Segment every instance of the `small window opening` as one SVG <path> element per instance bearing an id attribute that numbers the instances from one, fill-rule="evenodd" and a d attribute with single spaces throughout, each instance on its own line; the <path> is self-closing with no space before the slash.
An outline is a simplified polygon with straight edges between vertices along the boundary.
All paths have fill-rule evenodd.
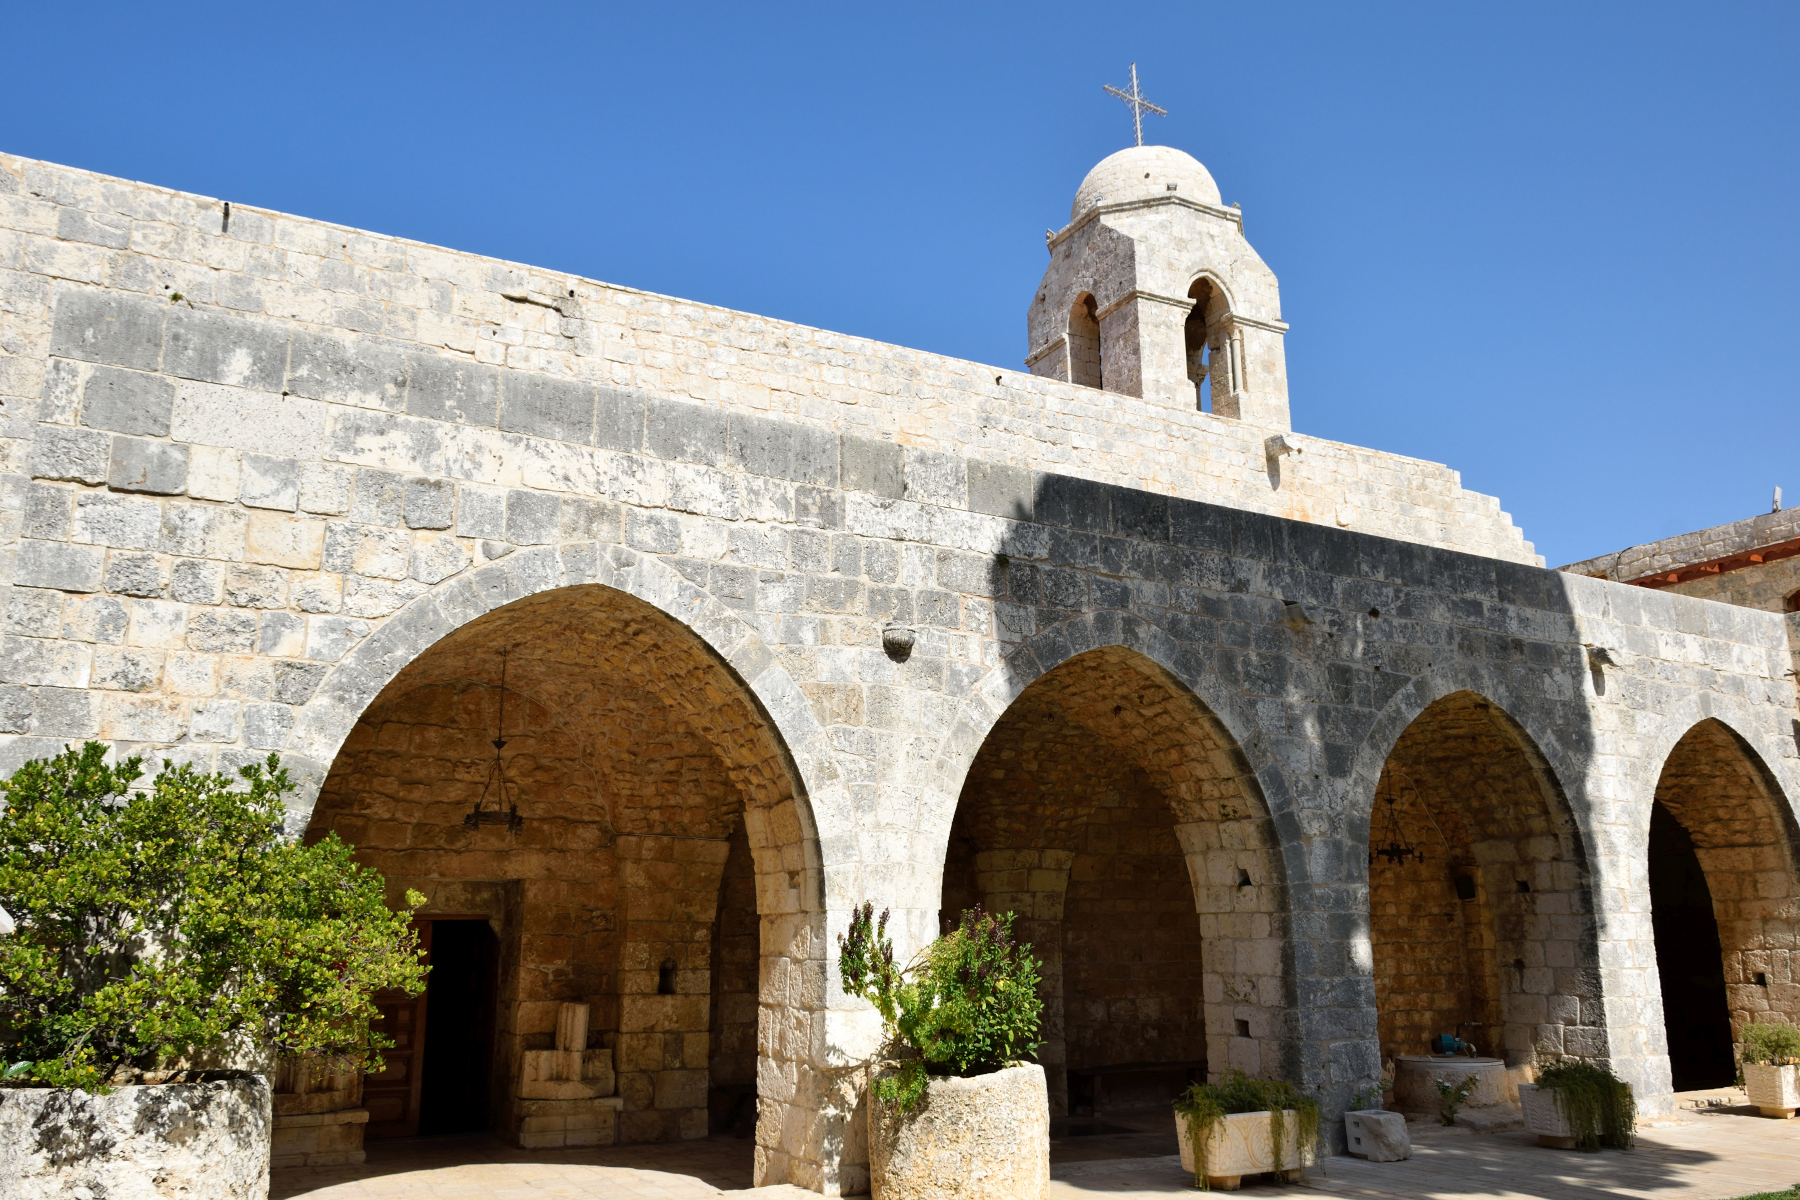
<path id="1" fill-rule="evenodd" d="M 1477 895 L 1476 883 L 1472 876 L 1466 875 L 1459 875 L 1454 880 L 1455 891 L 1459 900 L 1466 901 L 1474 900 Z"/>
<path id="2" fill-rule="evenodd" d="M 1253 882 L 1247 870 L 1243 868 L 1238 868 L 1238 888 L 1245 888 L 1253 886 Z"/>
<path id="3" fill-rule="evenodd" d="M 1754 976 L 1754 982 L 1756 986 L 1762 987 L 1766 987 L 1768 982 L 1766 973 L 1758 972 Z"/>
<path id="4" fill-rule="evenodd" d="M 1196 388 L 1196 406 L 1199 411 L 1213 411 L 1211 379 L 1213 362 L 1209 355 L 1208 339 L 1209 317 L 1217 299 L 1218 292 L 1207 279 L 1196 280 L 1189 290 L 1189 297 L 1195 301 L 1186 319 L 1184 330 L 1188 377 Z"/>
<path id="5" fill-rule="evenodd" d="M 659 968 L 657 994 L 662 995 L 673 995 L 676 991 L 675 981 L 676 969 L 676 963 L 671 959 L 665 959 Z"/>
<path id="6" fill-rule="evenodd" d="M 1235 1020 L 1235 1028 L 1236 1036 L 1247 1038 L 1251 1036 L 1249 1023 L 1247 1019 L 1239 1018 Z"/>
<path id="7" fill-rule="evenodd" d="M 1068 351 L 1070 382 L 1083 386 L 1102 388 L 1104 379 L 1102 354 L 1097 312 L 1097 303 L 1092 293 L 1081 293 L 1071 310 L 1068 328 Z"/>
<path id="8" fill-rule="evenodd" d="M 1531 893 L 1531 886 L 1529 882 L 1521 879 L 1515 881 L 1516 892 L 1523 894 Z"/>
<path id="9" fill-rule="evenodd" d="M 1785 602 L 1785 611 L 1792 612 L 1800 612 L 1800 590 L 1798 590 L 1787 596 Z"/>

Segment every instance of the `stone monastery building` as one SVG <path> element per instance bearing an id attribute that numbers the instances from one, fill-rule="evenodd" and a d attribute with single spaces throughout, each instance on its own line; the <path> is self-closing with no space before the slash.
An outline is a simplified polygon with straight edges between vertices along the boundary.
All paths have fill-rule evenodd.
<path id="1" fill-rule="evenodd" d="M 878 1022 L 841 993 L 832 955 L 854 904 L 892 907 L 908 951 L 966 905 L 1015 910 L 1045 963 L 1052 1107 L 1092 1104 L 1092 1090 L 1236 1069 L 1292 1077 L 1334 1110 L 1435 1034 L 1460 1033 L 1521 1078 L 1565 1053 L 1609 1061 L 1655 1114 L 1676 1086 L 1728 1080 L 1734 1028 L 1795 1013 L 1796 617 L 1544 567 L 1505 512 L 1444 467 L 1291 431 L 1278 286 L 1202 164 L 1176 149 L 1141 146 L 1109 156 L 1083 179 L 1029 304 L 1025 372 L 977 364 L 51 165 L 0 156 L 0 458 L 5 484 L 0 769 L 82 739 L 223 770 L 278 750 L 297 778 L 293 831 L 340 834 L 400 889 L 422 890 L 436 973 L 427 998 L 387 1009 L 400 1049 L 364 1090 L 368 1136 L 487 1127 L 529 1146 L 680 1139 L 753 1126 L 758 1178 L 839 1194 L 867 1186 L 862 1100 Z"/>

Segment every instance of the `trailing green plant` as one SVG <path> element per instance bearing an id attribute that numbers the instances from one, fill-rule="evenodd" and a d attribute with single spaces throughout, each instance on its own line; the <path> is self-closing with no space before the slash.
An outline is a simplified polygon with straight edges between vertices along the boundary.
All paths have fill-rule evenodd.
<path id="1" fill-rule="evenodd" d="M 1384 1081 L 1378 1080 L 1376 1082 L 1352 1094 L 1349 1100 L 1347 1111 L 1378 1111 L 1382 1109 L 1386 1089 Z"/>
<path id="2" fill-rule="evenodd" d="M 1027 945 L 1012 940 L 1013 913 L 984 914 L 979 906 L 964 912 L 958 926 L 923 949 L 904 969 L 897 965 L 888 931 L 889 911 L 876 916 L 867 902 L 854 913 L 848 933 L 838 938 L 840 975 L 845 993 L 870 1000 L 881 1016 L 890 1051 L 902 1059 L 897 1073 L 876 1080 L 875 1095 L 909 1112 L 924 1096 L 930 1075 L 983 1075 L 1035 1054 L 1043 1006 L 1038 995 L 1039 965 Z"/>
<path id="3" fill-rule="evenodd" d="M 1296 1143 L 1301 1165 L 1317 1143 L 1320 1111 L 1315 1100 L 1284 1079 L 1254 1079 L 1239 1069 L 1227 1072 L 1217 1083 L 1194 1083 L 1173 1102 L 1176 1114 L 1186 1119 L 1194 1157 L 1195 1187 L 1207 1190 L 1209 1140 L 1227 1115 L 1269 1111 L 1275 1171 L 1284 1170 L 1285 1114 L 1293 1112 L 1299 1122 Z"/>
<path id="4" fill-rule="evenodd" d="M 1786 1065 L 1800 1062 L 1800 1027 L 1785 1024 L 1753 1023 L 1744 1027 L 1741 1036 L 1740 1065 Z"/>
<path id="5" fill-rule="evenodd" d="M 284 836 L 284 795 L 292 786 L 277 757 L 239 769 L 238 778 L 169 766 L 144 790 L 141 757 L 108 765 L 105 745 L 93 742 L 50 759 L 29 761 L 0 784 L 0 904 L 16 927 L 0 939 L 0 1043 L 8 1066 L 0 1083 L 103 1090 L 123 1074 L 185 1066 L 200 1057 L 261 1050 L 378 1065 L 387 1042 L 370 1031 L 377 989 L 422 990 L 425 972 L 408 912 L 387 909 L 382 876 L 353 862 L 350 848 L 331 835 L 308 847 Z M 425 898 L 409 891 L 406 902 L 416 907 Z"/>
<path id="6" fill-rule="evenodd" d="M 1458 1111 L 1466 1102 L 1478 1083 L 1477 1076 L 1470 1075 L 1453 1085 L 1443 1079 L 1434 1079 L 1434 1085 L 1439 1096 L 1439 1114 L 1441 1126 L 1453 1126 Z"/>
<path id="7" fill-rule="evenodd" d="M 1622 1150 L 1632 1149 L 1635 1138 L 1635 1101 L 1630 1085 L 1601 1065 L 1583 1060 L 1565 1059 L 1541 1071 L 1535 1081 L 1538 1087 L 1554 1092 L 1579 1150 L 1596 1151 L 1603 1147 Z"/>

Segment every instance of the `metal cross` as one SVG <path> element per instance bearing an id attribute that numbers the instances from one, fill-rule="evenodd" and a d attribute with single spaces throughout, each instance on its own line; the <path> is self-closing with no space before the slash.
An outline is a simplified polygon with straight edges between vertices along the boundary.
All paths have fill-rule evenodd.
<path id="1" fill-rule="evenodd" d="M 1145 110 L 1164 116 L 1168 115 L 1166 110 L 1144 99 L 1140 93 L 1135 61 L 1131 66 L 1131 89 L 1129 93 L 1108 85 L 1103 85 L 1105 91 L 1126 102 L 1132 109 L 1137 146 L 1143 147 L 1142 123 L 1141 118 Z"/>

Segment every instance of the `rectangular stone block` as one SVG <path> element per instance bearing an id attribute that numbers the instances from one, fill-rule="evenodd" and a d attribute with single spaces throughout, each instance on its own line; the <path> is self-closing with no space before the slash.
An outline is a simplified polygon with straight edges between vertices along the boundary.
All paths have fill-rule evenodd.
<path id="1" fill-rule="evenodd" d="M 835 487 L 838 481 L 837 436 L 834 432 L 798 426 L 783 420 L 733 414 L 730 420 L 727 442 L 728 463 L 732 468 L 755 474 L 824 487 Z"/>
<path id="2" fill-rule="evenodd" d="M 597 389 L 591 384 L 528 372 L 512 371 L 506 374 L 503 383 L 499 427 L 506 431 L 584 444 L 592 442 Z"/>
<path id="3" fill-rule="evenodd" d="M 896 444 L 853 435 L 843 435 L 840 440 L 841 486 L 845 489 L 869 493 L 885 498 L 900 499 L 903 494 L 902 448 Z"/>
<path id="4" fill-rule="evenodd" d="M 169 495 L 178 495 L 185 491 L 188 462 L 188 448 L 184 445 L 121 436 L 113 438 L 108 485 L 116 491 Z"/>
<path id="5" fill-rule="evenodd" d="M 247 524 L 244 555 L 247 561 L 299 569 L 313 570 L 319 567 L 323 549 L 325 522 L 293 517 L 275 512 L 259 511 L 250 514 Z"/>
<path id="6" fill-rule="evenodd" d="M 405 406 L 408 377 L 408 354 L 396 344 L 378 339 L 295 330 L 289 352 L 287 388 L 293 395 L 396 412 Z"/>
<path id="7" fill-rule="evenodd" d="M 603 386 L 598 388 L 594 444 L 601 448 L 633 453 L 642 451 L 647 400 L 643 393 L 635 390 Z"/>
<path id="8" fill-rule="evenodd" d="M 58 288 L 51 334 L 50 353 L 54 356 L 152 371 L 159 365 L 166 316 L 170 306 L 166 301 L 70 288 Z"/>
<path id="9" fill-rule="evenodd" d="M 83 387 L 80 409 L 80 423 L 85 426 L 120 433 L 161 437 L 169 434 L 175 391 L 174 383 L 159 375 L 104 366 L 96 366 Z"/>
<path id="10" fill-rule="evenodd" d="M 647 400 L 645 439 L 645 450 L 654 456 L 667 460 L 723 467 L 726 461 L 727 418 L 722 410 L 691 403 L 653 399 Z"/>
<path id="11" fill-rule="evenodd" d="M 415 353 L 411 356 L 405 410 L 412 415 L 462 424 L 491 427 L 497 423 L 501 373 L 495 367 L 438 354 Z"/>
<path id="12" fill-rule="evenodd" d="M 282 391 L 287 360 L 288 338 L 285 326 L 176 305 L 170 314 L 162 366 L 165 373 L 181 378 L 270 392 Z"/>
<path id="13" fill-rule="evenodd" d="M 69 481 L 93 485 L 105 482 L 111 465 L 111 437 L 102 431 L 40 426 L 31 450 L 30 471 L 35 478 Z"/>
<path id="14" fill-rule="evenodd" d="M 244 454 L 241 461 L 240 487 L 237 497 L 245 506 L 293 512 L 297 506 L 301 470 L 299 461 L 291 458 L 254 454 Z"/>
<path id="15" fill-rule="evenodd" d="M 19 545 L 15 568 L 15 582 L 21 586 L 54 589 L 70 592 L 96 592 L 100 590 L 104 566 L 104 552 L 100 547 L 23 539 Z"/>

